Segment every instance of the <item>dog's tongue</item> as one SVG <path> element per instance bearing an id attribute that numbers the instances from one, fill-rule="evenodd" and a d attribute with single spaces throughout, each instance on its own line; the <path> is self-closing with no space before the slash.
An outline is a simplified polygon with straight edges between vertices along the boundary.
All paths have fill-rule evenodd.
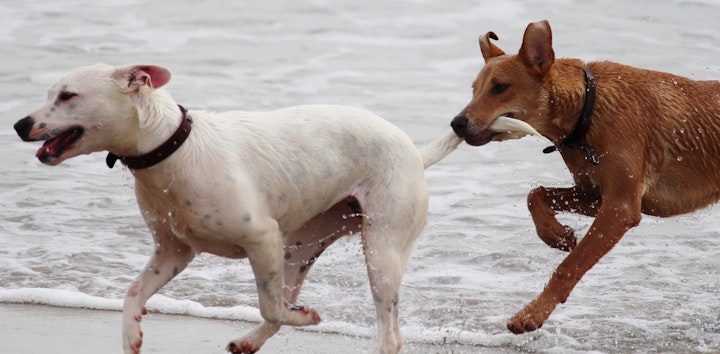
<path id="1" fill-rule="evenodd" d="M 52 139 L 51 140 L 47 140 L 43 145 L 36 153 L 36 157 L 41 158 L 45 156 L 57 156 L 57 150 L 56 146 L 54 146 Z"/>
<path id="2" fill-rule="evenodd" d="M 69 131 L 47 140 L 46 140 L 40 149 L 36 153 L 36 157 L 40 159 L 51 157 L 59 157 L 66 148 L 75 142 L 82 132 L 76 129 L 73 129 Z"/>

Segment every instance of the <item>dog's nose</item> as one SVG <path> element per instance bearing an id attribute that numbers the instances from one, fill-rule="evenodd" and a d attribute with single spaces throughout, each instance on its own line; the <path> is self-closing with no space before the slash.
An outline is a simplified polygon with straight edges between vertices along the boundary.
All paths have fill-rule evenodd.
<path id="1" fill-rule="evenodd" d="M 458 137 L 463 138 L 469 123 L 469 121 L 466 117 L 462 115 L 458 115 L 452 120 L 451 124 L 450 124 L 453 130 Z"/>
<path id="2" fill-rule="evenodd" d="M 22 119 L 15 123 L 14 128 L 17 133 L 22 140 L 26 141 L 30 141 L 29 135 L 36 121 L 31 117 L 28 116 Z"/>

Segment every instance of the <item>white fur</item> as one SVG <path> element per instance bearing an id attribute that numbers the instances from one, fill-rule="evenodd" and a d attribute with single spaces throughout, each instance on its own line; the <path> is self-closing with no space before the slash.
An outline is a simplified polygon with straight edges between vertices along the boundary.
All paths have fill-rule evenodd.
<path id="1" fill-rule="evenodd" d="M 283 325 L 302 326 L 316 324 L 321 320 L 314 310 L 293 308 L 305 275 L 321 252 L 341 235 L 360 233 L 378 319 L 378 342 L 375 352 L 396 353 L 402 346 L 398 318 L 398 291 L 410 249 L 426 222 L 428 195 L 423 169 L 443 158 L 462 141 L 450 132 L 419 152 L 407 135 L 390 123 L 367 111 L 341 106 L 317 105 L 294 107 L 270 112 L 230 112 L 218 114 L 190 110 L 194 126 L 186 142 L 172 155 L 152 168 L 133 170 L 135 191 L 142 214 L 151 230 L 156 248 L 146 267 L 130 287 L 124 303 L 123 345 L 126 353 L 139 353 L 141 342 L 140 322 L 147 299 L 176 275 L 201 251 L 232 258 L 248 258 L 257 282 L 260 311 L 265 321 L 249 334 L 231 342 L 229 348 L 241 353 L 256 350 Z M 85 128 L 82 137 L 58 156 L 44 157 L 44 163 L 55 165 L 72 156 L 107 150 L 119 156 L 144 154 L 165 141 L 178 126 L 182 115 L 174 100 L 161 88 L 170 78 L 168 70 L 154 66 L 113 67 L 98 65 L 76 69 L 50 89 L 47 104 L 15 125 L 24 140 L 43 140 L 57 136 L 71 127 Z M 62 101 L 63 93 L 77 94 Z"/>

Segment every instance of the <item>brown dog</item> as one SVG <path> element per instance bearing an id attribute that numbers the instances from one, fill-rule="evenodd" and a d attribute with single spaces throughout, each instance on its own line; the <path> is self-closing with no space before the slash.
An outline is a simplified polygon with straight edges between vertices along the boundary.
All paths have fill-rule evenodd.
<path id="1" fill-rule="evenodd" d="M 525 121 L 555 144 L 545 152 L 558 150 L 574 178 L 575 186 L 568 188 L 536 188 L 528 194 L 528 206 L 540 238 L 552 247 L 571 252 L 554 272 L 543 292 L 507 322 L 508 329 L 516 334 L 539 329 L 558 304 L 564 302 L 583 275 L 620 240 L 625 233 L 641 221 L 641 213 L 664 217 L 691 212 L 720 200 L 720 81 L 695 81 L 667 73 L 645 70 L 610 62 L 585 63 L 577 59 L 555 59 L 550 27 L 547 21 L 530 23 L 526 30 L 518 55 L 507 55 L 489 40 L 498 38 L 492 31 L 480 38 L 480 47 L 486 64 L 473 83 L 473 98 L 466 108 L 452 121 L 453 130 L 470 145 L 479 145 L 518 136 L 494 133 L 486 129 L 498 116 L 509 116 Z M 554 215 L 558 212 L 574 212 L 596 218 L 586 234 L 578 244 L 571 228 L 559 224 Z"/>

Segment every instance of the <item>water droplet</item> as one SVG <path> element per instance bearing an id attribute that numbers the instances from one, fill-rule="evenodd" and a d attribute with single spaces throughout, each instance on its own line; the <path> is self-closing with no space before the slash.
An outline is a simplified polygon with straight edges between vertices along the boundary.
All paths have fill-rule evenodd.
<path id="1" fill-rule="evenodd" d="M 681 156 L 677 156 L 677 161 L 683 161 L 683 157 Z"/>

